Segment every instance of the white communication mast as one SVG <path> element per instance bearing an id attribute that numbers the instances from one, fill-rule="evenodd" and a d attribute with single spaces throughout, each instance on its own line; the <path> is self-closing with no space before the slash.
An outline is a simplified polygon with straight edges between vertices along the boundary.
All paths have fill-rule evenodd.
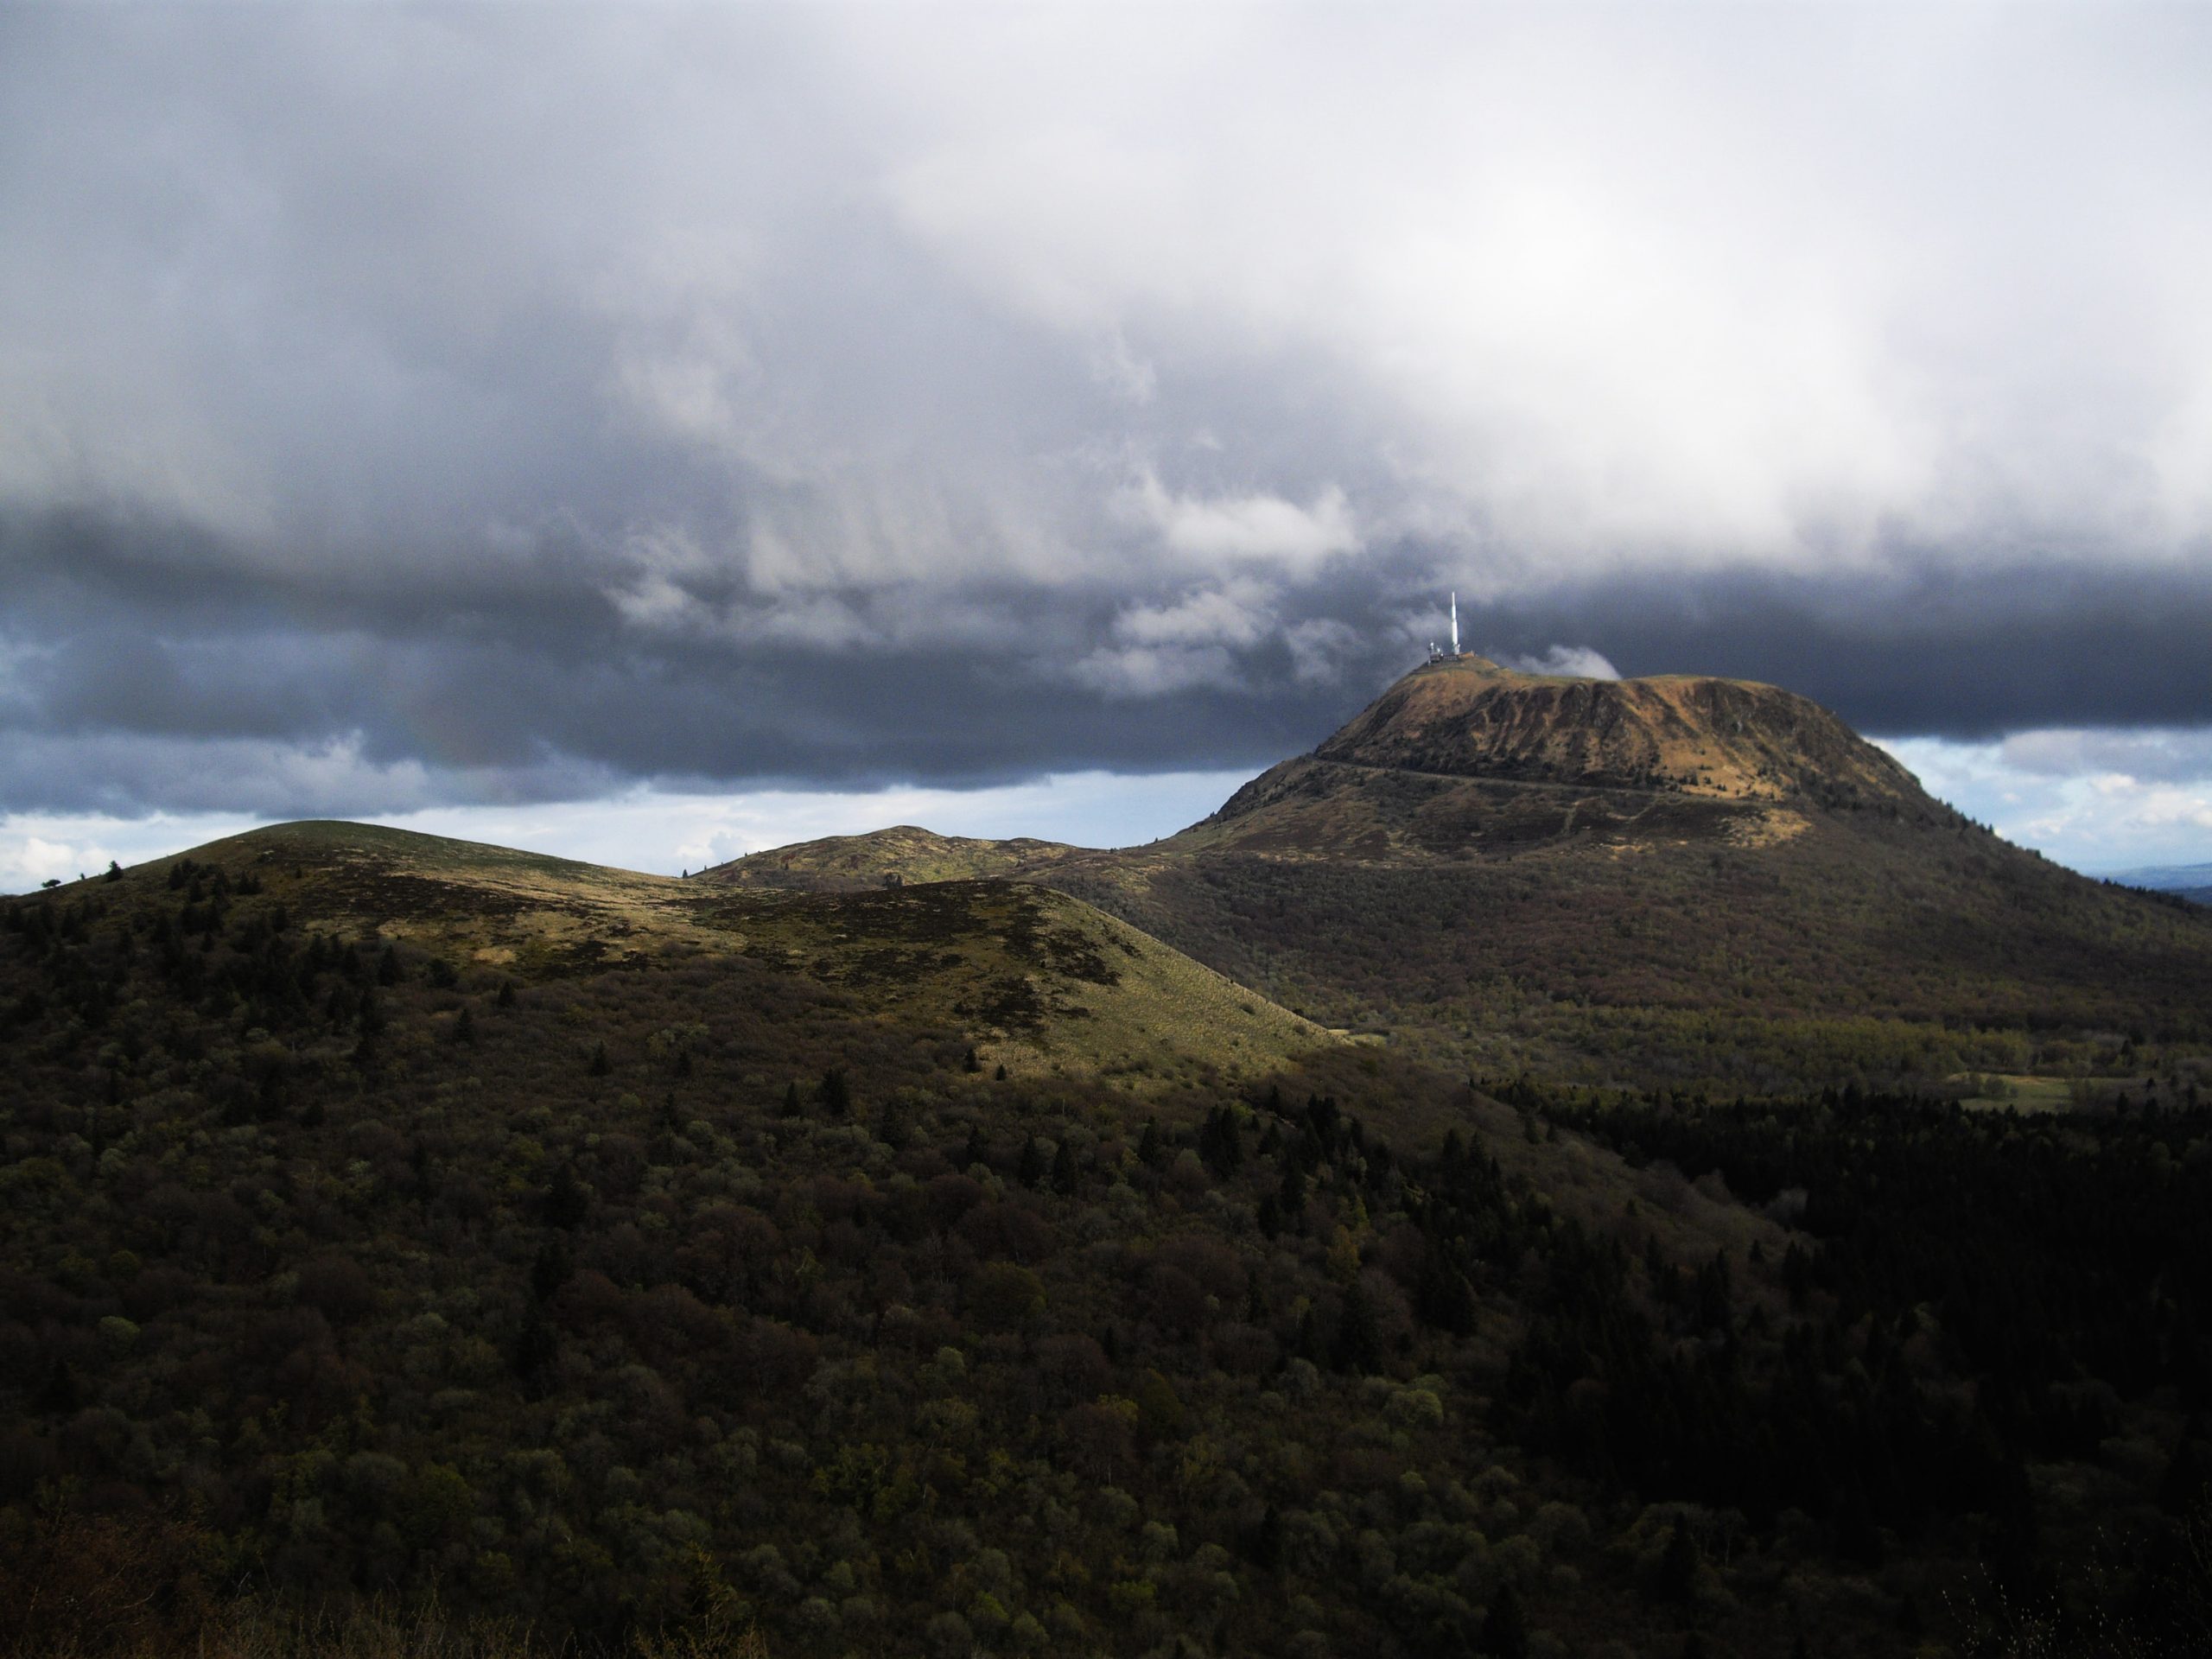
<path id="1" fill-rule="evenodd" d="M 1428 660 L 1432 664 L 1459 658 L 1461 654 L 1456 611 L 1456 590 L 1451 594 L 1451 643 L 1448 653 L 1439 650 L 1433 641 L 1430 645 Z"/>

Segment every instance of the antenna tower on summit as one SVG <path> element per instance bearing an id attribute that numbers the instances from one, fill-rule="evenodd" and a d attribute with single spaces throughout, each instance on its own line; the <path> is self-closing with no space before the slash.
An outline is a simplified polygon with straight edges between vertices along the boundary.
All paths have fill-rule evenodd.
<path id="1" fill-rule="evenodd" d="M 1428 660 L 1433 664 L 1455 659 L 1462 656 L 1457 618 L 1456 594 L 1456 590 L 1451 594 L 1450 605 L 1451 632 L 1449 652 L 1440 651 L 1432 641 Z"/>

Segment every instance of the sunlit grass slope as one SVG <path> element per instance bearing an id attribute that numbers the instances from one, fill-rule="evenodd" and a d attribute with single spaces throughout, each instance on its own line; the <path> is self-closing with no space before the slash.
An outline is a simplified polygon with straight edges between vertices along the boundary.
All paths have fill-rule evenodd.
<path id="1" fill-rule="evenodd" d="M 1084 849 L 1029 837 L 988 839 L 945 836 L 908 824 L 854 836 L 836 836 L 788 845 L 734 861 L 701 874 L 704 880 L 742 887 L 830 891 L 938 881 L 984 879 L 1035 873 Z"/>
<path id="2" fill-rule="evenodd" d="M 843 993 L 865 1011 L 891 1021 L 965 1033 L 982 1062 L 1017 1075 L 1070 1070 L 1111 1072 L 1134 1085 L 1211 1067 L 1230 1077 L 1275 1070 L 1329 1038 L 1327 1033 L 1080 900 L 1039 887 L 965 880 L 842 893 L 737 890 L 406 831 L 341 823 L 310 822 L 270 827 L 212 844 L 184 858 L 255 880 L 306 921 L 402 939 L 455 961 L 538 979 L 619 967 L 667 965 L 698 955 L 736 955 Z M 166 880 L 172 861 L 125 875 L 125 886 Z"/>

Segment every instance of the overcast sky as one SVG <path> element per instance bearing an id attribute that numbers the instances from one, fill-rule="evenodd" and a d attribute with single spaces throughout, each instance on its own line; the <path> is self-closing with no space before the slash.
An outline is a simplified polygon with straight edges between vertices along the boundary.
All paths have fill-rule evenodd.
<path id="1" fill-rule="evenodd" d="M 227 822 L 328 814 L 537 832 L 655 868 L 927 807 L 1109 843 L 1174 829 L 1200 791 L 1310 746 L 1420 657 L 1455 588 L 1471 647 L 1592 671 L 1709 671 L 1789 683 L 1897 746 L 1939 791 L 2018 838 L 2097 868 L 2212 855 L 2212 9 L 2122 7 L 1416 7 L 10 6 L 0 25 L 0 884 Z"/>

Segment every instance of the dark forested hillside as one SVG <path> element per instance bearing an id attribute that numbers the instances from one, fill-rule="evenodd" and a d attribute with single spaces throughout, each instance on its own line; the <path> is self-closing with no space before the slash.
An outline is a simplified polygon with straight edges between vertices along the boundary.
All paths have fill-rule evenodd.
<path id="1" fill-rule="evenodd" d="M 1198 1025 L 1173 1065 L 1047 1043 L 1002 1077 L 981 1004 L 916 990 L 912 914 L 855 907 L 725 916 L 728 949 L 620 875 L 348 842 L 334 830 L 240 844 L 0 906 L 0 1643 L 18 1652 L 190 1644 L 226 1605 L 327 1609 L 361 1597 L 515 1620 L 585 1646 L 756 1633 L 774 1653 L 1139 1653 L 1864 1654 L 2002 1642 L 2007 1617 L 2056 1638 L 2122 1628 L 2173 1648 L 2203 1608 L 2185 1527 L 2205 1480 L 2207 1121 L 2182 1095 L 2150 1111 L 2034 1122 L 1855 1096 L 1730 1106 L 1452 1078 L 1355 1043 L 1240 1064 L 1236 1046 L 1287 1026 Z M 1122 993 L 1071 943 L 1046 950 L 1003 888 L 944 888 L 971 924 L 931 925 L 977 972 L 1007 950 L 1061 963 L 1051 1003 Z M 2092 1573 L 2097 1537 L 2126 1551 L 2125 1572 Z"/>
<path id="2" fill-rule="evenodd" d="M 1845 1084 L 1929 1088 L 1967 1070 L 2088 1079 L 2140 1077 L 2143 1066 L 2212 1049 L 2212 912 L 2089 881 L 2010 848 L 1964 821 L 1945 828 L 1815 811 L 1789 842 L 1758 849 L 1683 842 L 1611 856 L 1571 844 L 1469 860 L 1323 861 L 1224 849 L 1062 867 L 1044 877 L 1329 1025 L 1377 1031 L 1441 1064 L 1643 1086 L 1772 1092 Z"/>

